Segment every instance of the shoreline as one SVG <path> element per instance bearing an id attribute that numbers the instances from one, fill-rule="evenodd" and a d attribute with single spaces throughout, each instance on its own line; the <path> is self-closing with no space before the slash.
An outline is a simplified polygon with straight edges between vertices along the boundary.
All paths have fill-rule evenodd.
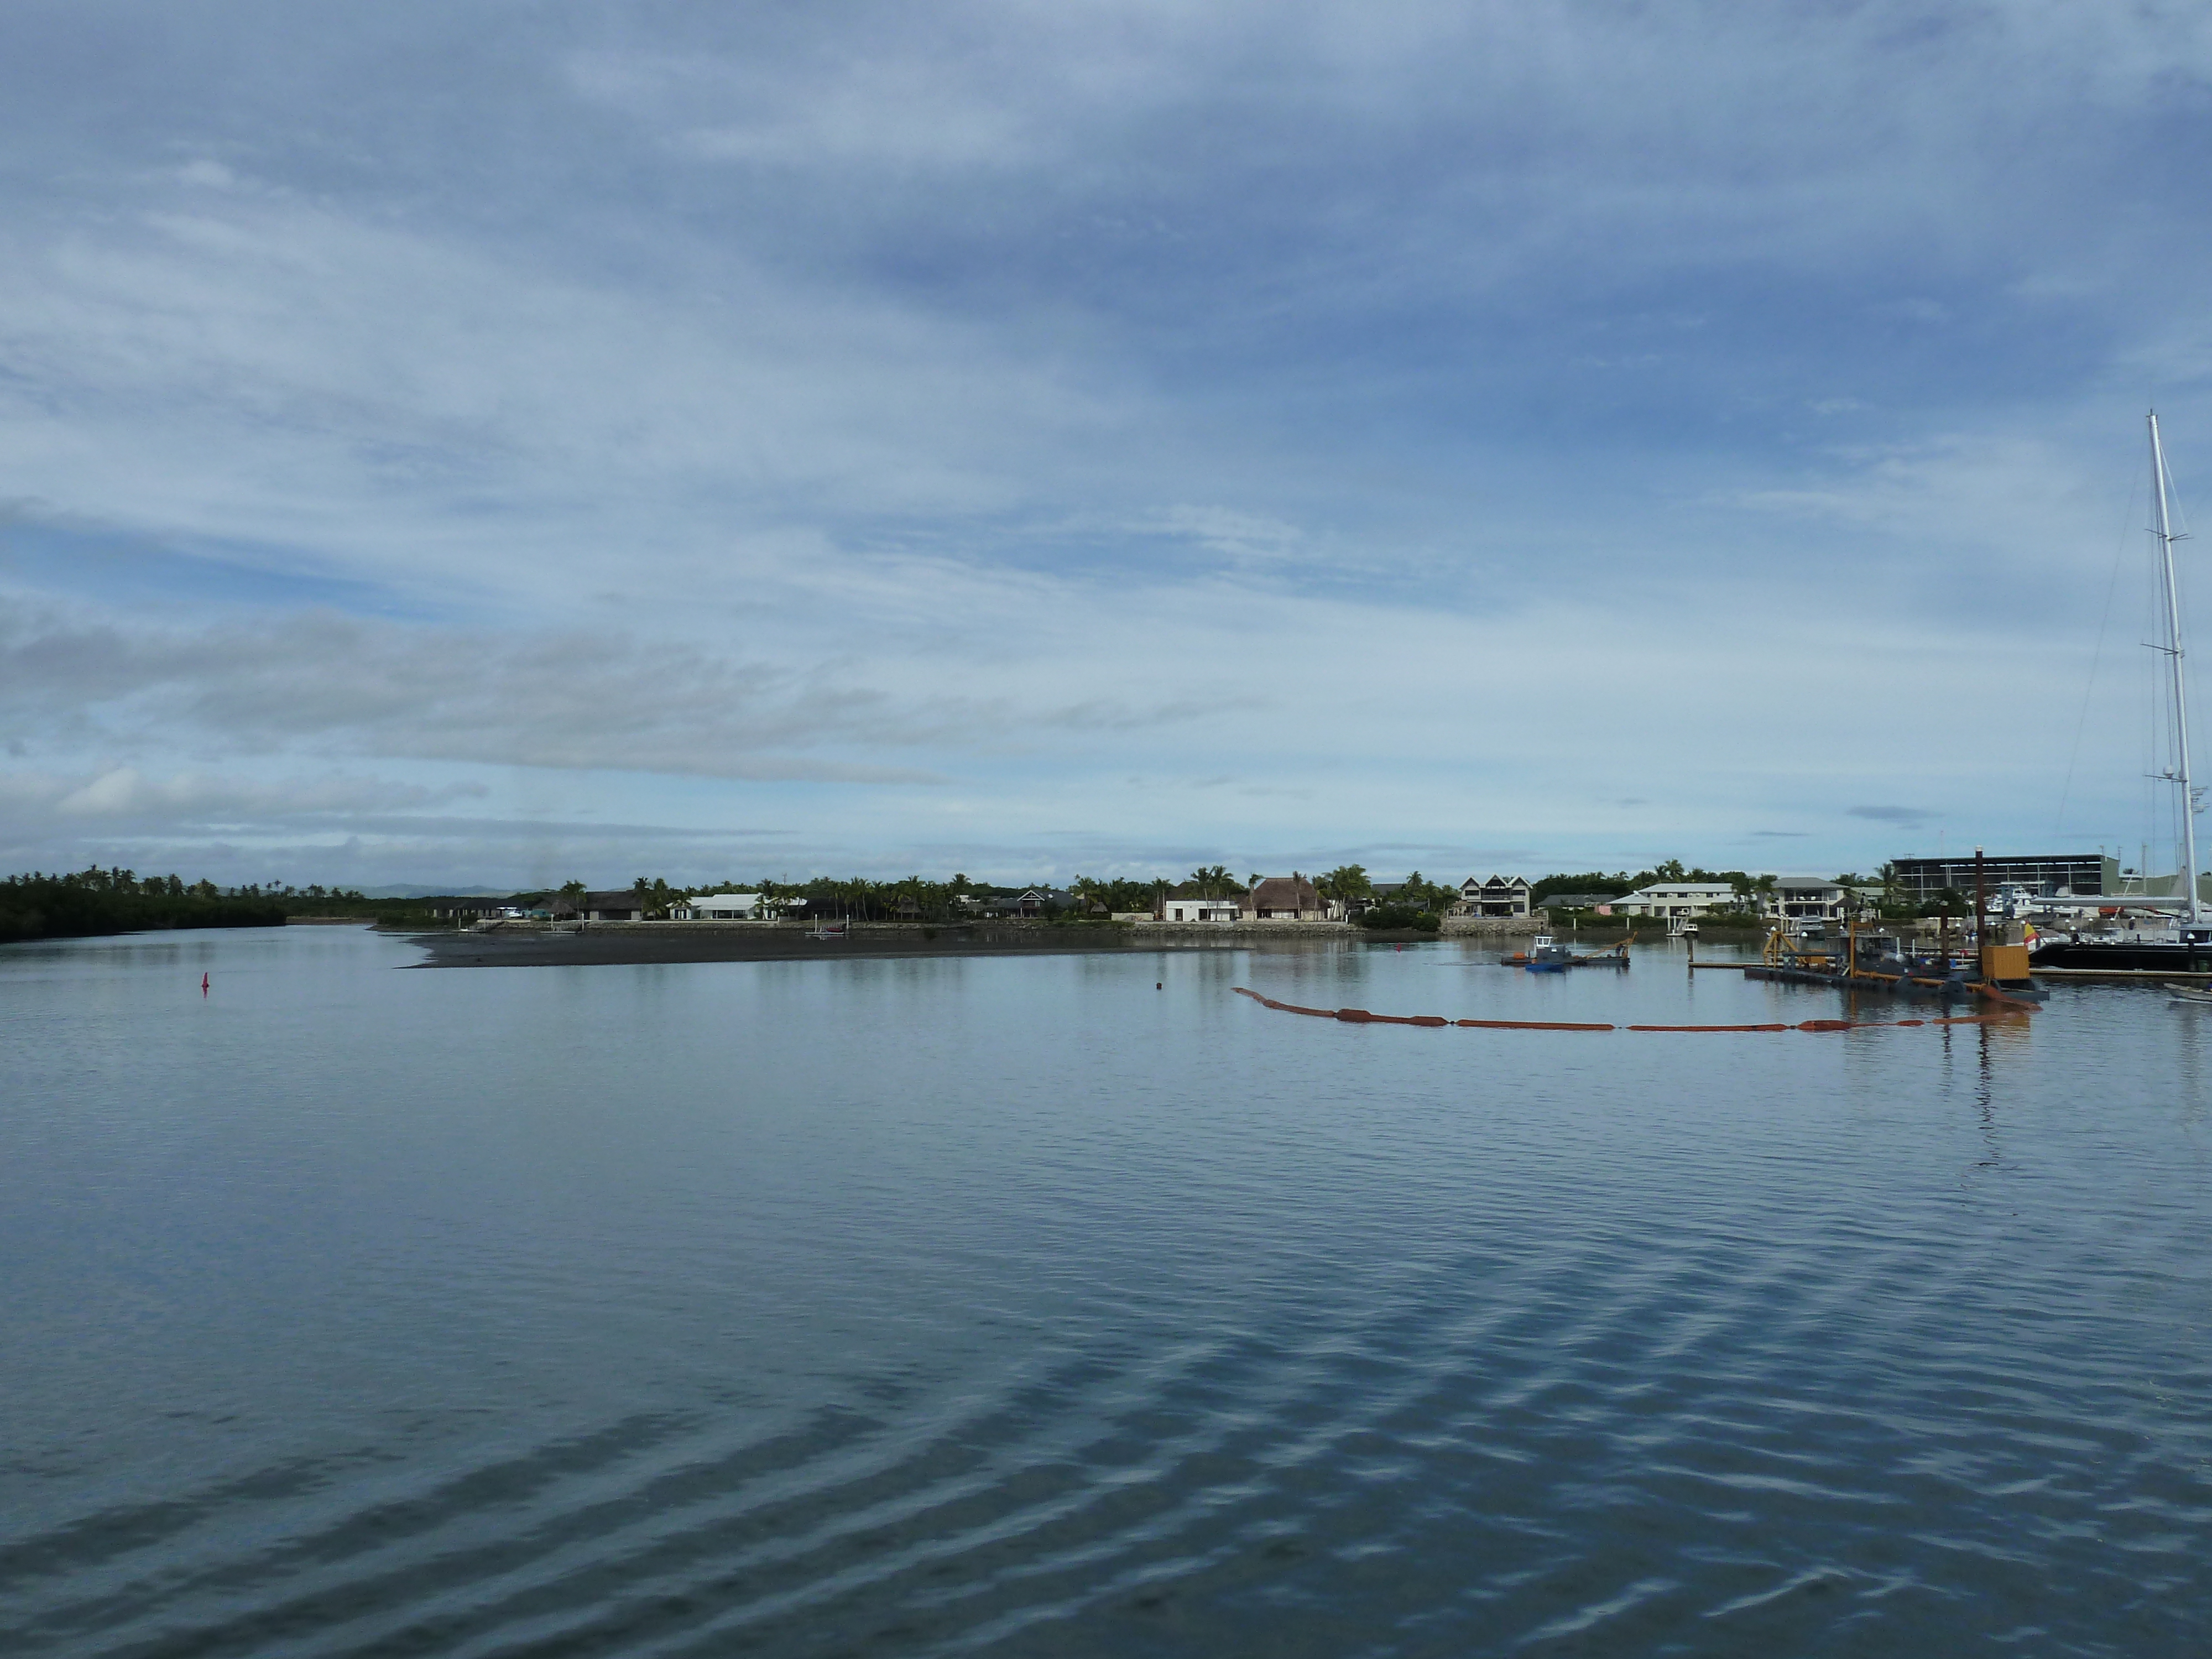
<path id="1" fill-rule="evenodd" d="M 426 954 L 409 967 L 441 968 L 678 964 L 690 963 L 887 959 L 1209 951 L 1309 951 L 1322 941 L 1344 949 L 1435 944 L 1511 948 L 1512 936 L 1470 931 L 1370 930 L 1309 925 L 1083 927 L 1022 923 L 933 927 L 913 924 L 857 924 L 841 939 L 817 939 L 799 927 L 765 927 L 649 924 L 603 924 L 579 933 L 500 928 L 482 932 L 420 933 L 410 937 Z M 1756 934 L 1716 939 L 1715 944 L 1756 942 Z"/>
<path id="2" fill-rule="evenodd" d="M 514 930 L 413 935 L 426 958 L 409 966 L 424 968 L 617 965 L 754 961 L 881 959 L 1141 952 L 1176 950 L 1310 948 L 1318 936 L 1351 945 L 1435 941 L 1439 936 L 1412 931 L 1334 931 L 1326 936 L 1287 926 L 1280 930 L 1194 925 L 1186 929 L 1010 925 L 929 927 L 910 924 L 855 925 L 842 939 L 817 939 L 798 927 L 746 928 L 614 924 L 578 933 Z"/>

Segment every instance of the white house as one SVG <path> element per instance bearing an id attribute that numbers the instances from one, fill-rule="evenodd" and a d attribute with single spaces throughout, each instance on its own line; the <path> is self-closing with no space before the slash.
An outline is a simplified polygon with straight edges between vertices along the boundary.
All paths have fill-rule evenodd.
<path id="1" fill-rule="evenodd" d="M 680 921 L 750 921 L 760 919 L 764 915 L 758 893 L 722 893 L 690 897 L 672 907 L 672 917 Z"/>
<path id="2" fill-rule="evenodd" d="M 1834 881 L 1818 877 L 1777 877 L 1774 890 L 1765 904 L 1768 916 L 1786 921 L 1838 921 L 1844 916 L 1851 890 Z"/>
<path id="3" fill-rule="evenodd" d="M 1611 902 L 1616 915 L 1649 915 L 1667 919 L 1700 916 L 1734 902 L 1737 895 L 1729 883 L 1657 883 Z"/>
<path id="4" fill-rule="evenodd" d="M 1793 922 L 1838 921 L 1844 915 L 1851 890 L 1832 880 L 1816 877 L 1774 877 L 1771 890 L 1757 897 L 1758 914 L 1768 920 Z M 1729 883 L 1671 883 L 1656 884 L 1612 902 L 1615 913 L 1672 919 L 1706 915 L 1715 909 L 1733 907 L 1742 901 Z"/>
<path id="5" fill-rule="evenodd" d="M 1168 896 L 1161 901 L 1158 919 L 1164 921 L 1182 922 L 1234 923 L 1241 918 L 1242 908 L 1239 896 L 1206 897 Z"/>
<path id="6" fill-rule="evenodd" d="M 1486 877 L 1470 876 L 1460 884 L 1461 901 L 1458 908 L 1463 915 L 1484 917 L 1528 917 L 1531 912 L 1531 883 L 1518 876 L 1510 878 L 1493 873 Z"/>

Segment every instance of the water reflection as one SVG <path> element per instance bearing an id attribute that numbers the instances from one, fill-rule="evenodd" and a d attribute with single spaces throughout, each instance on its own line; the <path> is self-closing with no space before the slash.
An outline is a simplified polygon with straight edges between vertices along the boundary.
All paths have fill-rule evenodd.
<path id="1" fill-rule="evenodd" d="M 1937 1009 L 1698 971 L 1656 950 L 1629 969 L 1530 975 L 1462 944 L 398 974 L 404 943 L 276 934 L 0 951 L 9 1304 L 0 1630 L 9 1654 L 717 1653 L 721 1651 L 1483 1652 L 1516 1650 L 1949 1652 L 2030 1627 L 2051 1651 L 2191 1652 L 2204 1645 L 2212 1395 L 2199 1355 L 2208 1172 L 2195 1014 L 2142 994 L 2063 994 L 2032 1020 L 1832 1033 L 1650 1035 L 1360 1026 L 1268 1012 L 1230 986 L 1307 1005 L 1468 1018 L 1717 1024 L 1927 1018 Z"/>

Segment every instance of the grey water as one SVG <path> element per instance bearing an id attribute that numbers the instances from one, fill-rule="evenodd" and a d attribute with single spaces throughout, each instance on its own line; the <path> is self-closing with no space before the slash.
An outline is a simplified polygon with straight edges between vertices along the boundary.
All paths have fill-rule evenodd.
<path id="1" fill-rule="evenodd" d="M 824 962 L 406 971 L 416 948 L 363 930 L 293 927 L 0 949 L 0 1652 L 20 1656 L 733 1655 L 2189 1654 L 2212 1650 L 2212 1013 L 2140 988 L 2066 986 L 2026 1023 L 1741 1035 L 1362 1028 L 1267 1011 L 1232 985 L 1297 1003 L 1462 1018 L 1716 1024 L 1835 1018 L 1834 992 L 1750 983 L 1653 951 L 1626 973 L 1521 974 L 1456 943 L 1302 950 Z M 1932 1011 L 1873 1002 L 1858 1016 L 1889 1021 Z"/>

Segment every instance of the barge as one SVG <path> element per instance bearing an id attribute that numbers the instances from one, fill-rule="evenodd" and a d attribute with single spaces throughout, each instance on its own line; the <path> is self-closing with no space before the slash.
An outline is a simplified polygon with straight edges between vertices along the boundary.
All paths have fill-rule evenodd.
<path id="1" fill-rule="evenodd" d="M 1863 929 L 1853 922 L 1835 950 L 1810 948 L 1813 942 L 1794 938 L 1778 927 L 1768 939 L 1761 963 L 1745 968 L 1746 978 L 1867 991 L 1947 1002 L 1977 998 L 2003 1006 L 2031 1008 L 2047 1000 L 2048 993 L 2033 984 L 2027 945 L 1990 942 L 1962 951 L 1918 949 L 1891 933 Z"/>

